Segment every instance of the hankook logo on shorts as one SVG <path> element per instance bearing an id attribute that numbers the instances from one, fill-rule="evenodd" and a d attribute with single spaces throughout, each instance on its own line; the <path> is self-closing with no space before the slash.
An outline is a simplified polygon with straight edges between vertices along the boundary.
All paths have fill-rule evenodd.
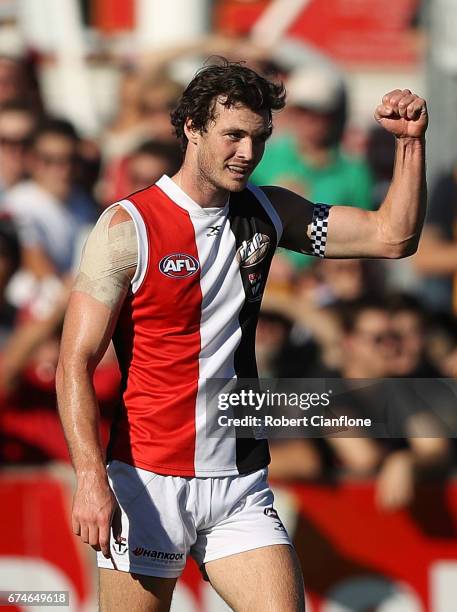
<path id="1" fill-rule="evenodd" d="M 182 253 L 175 253 L 166 256 L 161 259 L 159 266 L 160 271 L 165 275 L 172 278 L 184 278 L 194 275 L 199 269 L 199 263 L 197 259 L 190 255 Z"/>
<path id="2" fill-rule="evenodd" d="M 264 259 L 268 250 L 270 242 L 270 238 L 266 234 L 257 233 L 251 238 L 243 242 L 239 248 L 236 255 L 238 261 L 242 267 L 250 267 L 258 263 Z"/>
<path id="3" fill-rule="evenodd" d="M 136 556 L 148 557 L 153 559 L 168 560 L 172 561 L 173 560 L 182 560 L 184 557 L 184 553 L 169 553 L 161 551 L 152 550 L 146 549 L 142 547 L 136 547 L 131 553 Z"/>

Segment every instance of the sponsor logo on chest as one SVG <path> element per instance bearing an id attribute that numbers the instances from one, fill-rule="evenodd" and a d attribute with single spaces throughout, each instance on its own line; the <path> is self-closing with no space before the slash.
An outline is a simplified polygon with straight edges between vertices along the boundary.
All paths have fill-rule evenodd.
<path id="1" fill-rule="evenodd" d="M 173 278 L 185 278 L 193 275 L 198 271 L 200 266 L 198 260 L 194 257 L 190 255 L 182 253 L 173 253 L 162 258 L 159 263 L 159 269 L 164 275 Z"/>
<path id="2" fill-rule="evenodd" d="M 251 238 L 249 240 L 243 241 L 236 254 L 240 266 L 245 268 L 253 266 L 262 261 L 265 257 L 269 248 L 270 238 L 266 235 L 258 232 Z"/>

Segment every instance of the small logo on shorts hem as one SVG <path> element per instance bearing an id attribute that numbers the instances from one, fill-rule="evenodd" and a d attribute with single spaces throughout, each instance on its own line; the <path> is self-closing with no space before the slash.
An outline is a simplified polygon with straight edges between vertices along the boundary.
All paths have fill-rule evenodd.
<path id="1" fill-rule="evenodd" d="M 286 531 L 286 530 L 277 512 L 274 508 L 270 507 L 264 509 L 264 514 L 274 520 L 276 525 L 273 529 L 280 531 Z"/>
<path id="2" fill-rule="evenodd" d="M 117 555 L 123 555 L 127 552 L 128 548 L 127 544 L 126 543 L 126 538 L 122 537 L 121 537 L 119 541 L 114 541 L 113 545 L 112 546 L 113 549 Z"/>

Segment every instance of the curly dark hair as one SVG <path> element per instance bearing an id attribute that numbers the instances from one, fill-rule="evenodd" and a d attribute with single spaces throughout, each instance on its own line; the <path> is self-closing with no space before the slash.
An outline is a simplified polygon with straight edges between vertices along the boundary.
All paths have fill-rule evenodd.
<path id="1" fill-rule="evenodd" d="M 171 113 L 171 121 L 183 149 L 187 148 L 187 138 L 184 132 L 184 125 L 187 119 L 191 119 L 193 126 L 202 133 L 206 131 L 209 122 L 215 119 L 216 100 L 228 108 L 239 103 L 256 112 L 267 110 L 269 114 L 270 132 L 272 128 L 272 112 L 284 108 L 286 95 L 284 84 L 271 82 L 251 69 L 241 63 L 230 62 L 224 58 L 218 58 L 218 62 L 205 66 L 198 71 L 181 96 L 176 107 Z"/>

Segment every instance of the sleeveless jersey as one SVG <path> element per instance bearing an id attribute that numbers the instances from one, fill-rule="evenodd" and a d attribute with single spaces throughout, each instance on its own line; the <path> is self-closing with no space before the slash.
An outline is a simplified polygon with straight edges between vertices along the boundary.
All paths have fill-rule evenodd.
<path id="1" fill-rule="evenodd" d="M 218 439 L 207 437 L 207 418 L 205 402 L 205 378 L 256 378 L 255 333 L 261 300 L 272 258 L 282 232 L 281 220 L 265 194 L 253 185 L 238 193 L 231 193 L 225 208 L 202 209 L 169 178 L 164 176 L 153 186 L 134 194 L 119 204 L 129 212 L 135 224 L 139 246 L 138 263 L 129 294 L 124 302 L 113 338 L 122 374 L 122 400 L 112 428 L 108 456 L 156 473 L 183 476 L 222 476 L 246 473 L 266 466 L 269 462 L 268 442 L 262 439 L 238 439 L 228 436 Z"/>

